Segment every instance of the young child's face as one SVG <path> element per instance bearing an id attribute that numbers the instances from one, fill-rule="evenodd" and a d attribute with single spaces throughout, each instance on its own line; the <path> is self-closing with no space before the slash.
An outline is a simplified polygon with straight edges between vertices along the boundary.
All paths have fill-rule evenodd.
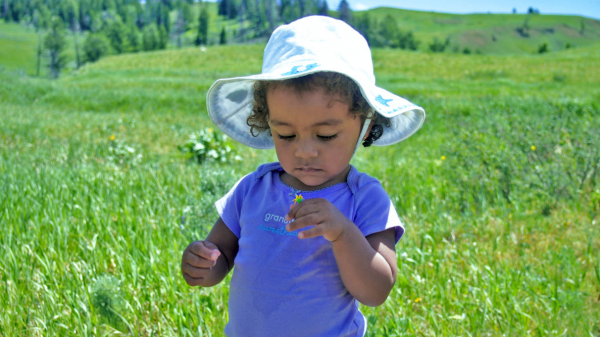
<path id="1" fill-rule="evenodd" d="M 313 91 L 300 94 L 290 88 L 274 88 L 267 93 L 267 102 L 269 110 L 270 127 L 279 161 L 285 172 L 291 176 L 288 180 L 294 188 L 308 190 L 321 188 L 345 181 L 349 168 L 349 163 L 360 135 L 361 119 L 350 112 L 349 105 L 343 102 L 339 97 L 327 95 L 323 88 L 318 88 Z"/>

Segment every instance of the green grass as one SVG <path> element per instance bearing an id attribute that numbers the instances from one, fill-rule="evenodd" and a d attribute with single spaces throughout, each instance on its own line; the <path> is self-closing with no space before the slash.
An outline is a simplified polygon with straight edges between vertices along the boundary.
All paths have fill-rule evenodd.
<path id="1" fill-rule="evenodd" d="M 38 44 L 38 34 L 32 29 L 28 29 L 22 26 L 15 24 L 8 24 L 0 21 L 0 64 L 7 69 L 17 70 L 29 75 L 35 75 L 37 60 L 36 56 Z"/>
<path id="2" fill-rule="evenodd" d="M 425 107 L 429 118 L 420 132 L 397 146 L 359 150 L 352 164 L 382 181 L 407 227 L 406 234 L 396 248 L 399 268 L 397 283 L 385 304 L 377 308 L 361 307 L 369 322 L 368 336 L 598 336 L 600 332 L 600 191 L 597 176 L 586 170 L 599 155 L 600 141 L 600 56 L 594 46 L 544 55 L 506 56 L 437 54 L 388 50 L 373 50 L 378 84 Z M 263 44 L 186 49 L 108 57 L 54 81 L 27 77 L 13 71 L 0 71 L 0 229 L 0 336 L 58 335 L 221 336 L 227 319 L 228 280 L 211 289 L 189 288 L 179 274 L 181 252 L 191 240 L 203 238 L 218 216 L 212 205 L 234 182 L 259 164 L 276 159 L 274 152 L 254 150 L 231 143 L 244 161 L 222 165 L 190 163 L 178 150 L 192 132 L 212 126 L 205 113 L 205 92 L 216 78 L 260 72 Z"/>
<path id="3" fill-rule="evenodd" d="M 0 20 L 0 67 L 13 72 L 18 72 L 26 75 L 33 76 L 37 76 L 37 58 L 38 42 L 40 37 L 44 37 L 45 32 L 36 32 L 34 28 L 19 24 L 11 23 L 6 23 Z M 75 60 L 74 37 L 70 31 L 66 31 L 67 46 L 65 51 L 68 61 L 67 65 L 62 73 L 68 73 L 76 68 Z M 47 66 L 48 59 L 43 55 L 40 65 L 40 77 L 47 77 L 49 73 Z M 79 42 L 80 48 L 82 47 L 83 37 L 79 37 Z"/>

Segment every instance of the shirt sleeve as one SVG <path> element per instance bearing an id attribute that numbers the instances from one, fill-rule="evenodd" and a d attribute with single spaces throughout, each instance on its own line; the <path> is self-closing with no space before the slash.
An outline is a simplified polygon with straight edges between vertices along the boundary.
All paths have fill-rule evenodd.
<path id="1" fill-rule="evenodd" d="M 240 218 L 243 204 L 253 179 L 253 174 L 248 174 L 239 180 L 231 189 L 231 190 L 220 199 L 215 202 L 215 206 L 218 213 L 225 224 L 239 239 L 241 232 Z"/>
<path id="2" fill-rule="evenodd" d="M 392 228 L 395 230 L 395 243 L 398 243 L 404 233 L 404 227 L 388 195 L 379 182 L 372 182 L 360 188 L 355 195 L 356 197 L 356 210 L 354 222 L 365 237 L 366 236 Z"/>

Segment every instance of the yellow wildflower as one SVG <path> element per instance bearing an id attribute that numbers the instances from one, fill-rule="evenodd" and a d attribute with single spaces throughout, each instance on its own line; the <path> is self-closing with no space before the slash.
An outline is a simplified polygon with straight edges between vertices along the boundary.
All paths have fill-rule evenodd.
<path id="1" fill-rule="evenodd" d="M 446 160 L 446 156 L 442 155 L 441 158 L 442 162 L 444 160 Z"/>
<path id="2" fill-rule="evenodd" d="M 532 151 L 536 151 L 536 146 L 534 145 L 532 145 L 531 148 Z"/>
<path id="3" fill-rule="evenodd" d="M 419 297 L 415 299 L 414 302 L 417 303 L 421 302 L 421 298 Z"/>
<path id="4" fill-rule="evenodd" d="M 111 135 L 110 138 L 111 141 L 114 141 L 115 139 L 115 135 Z"/>
<path id="5" fill-rule="evenodd" d="M 298 204 L 304 201 L 304 199 L 302 195 L 300 194 L 296 194 L 295 197 L 296 198 L 292 201 L 294 201 L 294 205 Z"/>

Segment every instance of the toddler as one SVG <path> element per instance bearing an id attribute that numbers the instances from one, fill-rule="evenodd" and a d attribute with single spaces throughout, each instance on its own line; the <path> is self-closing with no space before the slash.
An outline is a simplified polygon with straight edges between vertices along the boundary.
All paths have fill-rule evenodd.
<path id="1" fill-rule="evenodd" d="M 275 148 L 279 162 L 265 164 L 241 179 L 216 205 L 220 217 L 205 240 L 193 242 L 185 249 L 182 259 L 182 274 L 188 285 L 206 287 L 217 285 L 233 269 L 229 297 L 229 321 L 225 329 L 226 336 L 364 336 L 366 329 L 366 320 L 359 310 L 358 302 L 371 306 L 382 305 L 395 283 L 397 267 L 395 245 L 403 235 L 404 229 L 389 197 L 377 180 L 359 171 L 349 164 L 359 145 L 391 145 L 407 138 L 420 128 L 425 118 L 424 110 L 402 98 L 376 86 L 370 51 L 364 38 L 344 22 L 327 17 L 311 16 L 280 27 L 272 35 L 265 49 L 262 74 L 217 80 L 208 91 L 207 103 L 210 119 L 232 138 L 248 146 L 260 149 Z"/>

